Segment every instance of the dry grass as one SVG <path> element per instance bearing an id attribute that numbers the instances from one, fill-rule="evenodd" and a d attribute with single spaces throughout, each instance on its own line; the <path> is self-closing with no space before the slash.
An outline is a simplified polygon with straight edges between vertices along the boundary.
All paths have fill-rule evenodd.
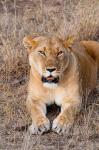
<path id="1" fill-rule="evenodd" d="M 0 150 L 37 150 L 56 150 L 54 149 L 63 150 L 78 150 L 82 149 L 87 150 L 99 150 L 99 144 L 98 142 L 99 138 L 99 114 L 98 110 L 99 105 L 98 90 L 98 82 L 97 85 L 97 91 L 93 97 L 89 97 L 89 102 L 91 98 L 97 100 L 81 113 L 70 132 L 61 137 L 51 132 L 47 133 L 42 136 L 32 136 L 25 132 L 27 131 L 15 131 L 16 127 L 19 127 L 31 122 L 25 106 L 25 102 L 27 93 L 26 92 L 29 70 L 27 54 L 23 47 L 22 42 L 23 37 L 28 34 L 32 34 L 34 32 L 44 34 L 55 34 L 60 36 L 64 38 L 65 37 L 70 34 L 75 36 L 77 40 L 86 39 L 92 39 L 99 40 L 99 0 L 27 0 L 0 0 L 0 63 Z M 55 117 L 53 114 L 55 107 L 53 107 L 48 115 L 50 119 L 51 118 Z M 56 114 L 58 111 L 56 109 Z"/>

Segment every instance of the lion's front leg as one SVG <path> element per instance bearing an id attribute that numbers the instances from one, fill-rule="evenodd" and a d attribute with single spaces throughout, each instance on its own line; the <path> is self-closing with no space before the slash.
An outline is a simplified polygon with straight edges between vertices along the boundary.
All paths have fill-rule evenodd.
<path id="1" fill-rule="evenodd" d="M 72 123 L 73 124 L 76 113 L 80 110 L 80 100 L 70 100 L 70 101 L 68 100 L 67 102 L 67 100 L 63 102 L 61 106 L 61 111 L 59 115 L 54 119 L 52 127 L 52 130 L 57 133 L 62 134 L 71 127 Z"/>
<path id="2" fill-rule="evenodd" d="M 41 134 L 49 130 L 50 128 L 50 123 L 47 117 L 46 116 L 46 105 L 42 102 L 38 100 L 34 101 L 36 100 L 33 100 L 29 99 L 28 101 L 27 99 L 27 104 L 26 104 L 31 115 L 32 120 L 32 124 L 30 125 L 29 130 L 32 134 Z"/>

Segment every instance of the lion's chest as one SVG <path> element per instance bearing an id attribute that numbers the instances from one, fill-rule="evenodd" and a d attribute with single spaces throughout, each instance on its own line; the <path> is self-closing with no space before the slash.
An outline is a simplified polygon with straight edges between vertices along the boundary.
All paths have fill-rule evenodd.
<path id="1" fill-rule="evenodd" d="M 49 105 L 54 104 L 54 103 L 60 106 L 62 102 L 63 98 L 64 99 L 66 92 L 67 91 L 62 92 L 60 91 L 59 93 L 53 92 L 52 93 L 51 90 L 47 96 L 46 101 L 47 99 L 46 103 Z"/>
<path id="2" fill-rule="evenodd" d="M 55 95 L 55 99 L 54 100 L 56 104 L 60 106 L 62 103 L 62 102 L 66 96 L 66 91 L 62 92 L 64 91 L 57 93 Z"/>
<path id="3" fill-rule="evenodd" d="M 64 88 L 60 87 L 58 88 L 53 92 L 50 91 L 47 96 L 46 101 L 47 99 L 46 103 L 49 105 L 54 103 L 60 106 L 60 104 L 61 106 L 64 101 L 66 102 L 67 101 L 68 103 L 69 99 L 71 100 L 72 99 L 76 99 L 77 98 L 78 100 L 79 96 L 79 88 L 77 84 L 73 85 L 75 86 L 68 86 Z"/>

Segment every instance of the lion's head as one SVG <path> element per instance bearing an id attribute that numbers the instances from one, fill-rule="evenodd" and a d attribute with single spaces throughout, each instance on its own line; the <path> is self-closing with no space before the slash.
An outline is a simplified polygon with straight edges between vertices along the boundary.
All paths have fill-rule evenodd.
<path id="1" fill-rule="evenodd" d="M 29 36 L 24 38 L 23 41 L 24 46 L 27 48 L 29 55 L 29 61 L 31 68 L 34 67 L 39 74 L 42 81 L 45 86 L 50 87 L 56 87 L 60 80 L 62 76 L 64 71 L 65 71 L 69 64 L 70 48 L 69 48 L 72 42 L 71 38 L 66 39 L 68 40 L 63 40 L 59 38 L 55 37 L 47 37 L 41 36 L 33 38 Z"/>

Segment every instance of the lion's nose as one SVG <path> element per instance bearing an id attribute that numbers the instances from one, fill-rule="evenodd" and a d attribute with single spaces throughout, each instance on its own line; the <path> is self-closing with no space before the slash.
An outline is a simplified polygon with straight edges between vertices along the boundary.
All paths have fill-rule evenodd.
<path id="1" fill-rule="evenodd" d="M 47 68 L 46 70 L 50 72 L 52 72 L 56 70 L 56 68 Z"/>

